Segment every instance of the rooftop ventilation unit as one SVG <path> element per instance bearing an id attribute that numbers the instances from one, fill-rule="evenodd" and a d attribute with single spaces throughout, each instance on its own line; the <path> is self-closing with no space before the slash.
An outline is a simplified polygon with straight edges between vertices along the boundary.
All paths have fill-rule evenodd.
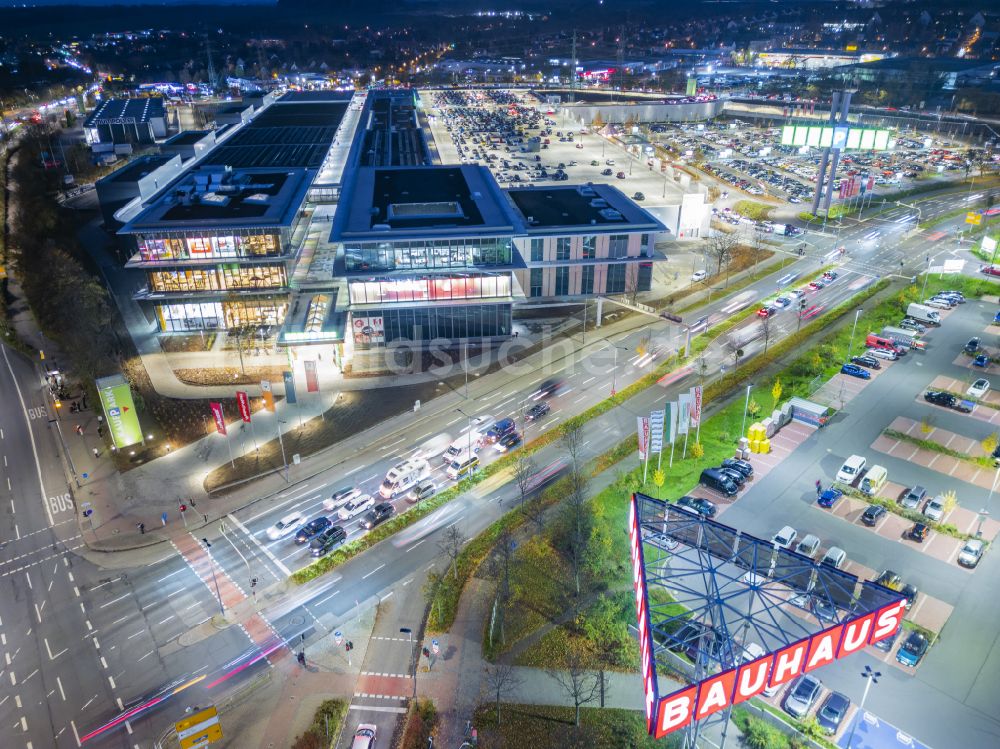
<path id="1" fill-rule="evenodd" d="M 596 198 L 591 200 L 589 204 L 591 208 L 605 209 L 609 207 L 607 200 L 602 198 Z"/>
<path id="2" fill-rule="evenodd" d="M 270 196 L 263 193 L 255 193 L 243 198 L 243 204 L 264 205 L 270 203 Z"/>
<path id="3" fill-rule="evenodd" d="M 619 221 L 623 220 L 623 215 L 617 210 L 610 208 L 606 208 L 599 211 L 601 217 L 608 221 Z"/>
<path id="4" fill-rule="evenodd" d="M 588 183 L 583 185 L 579 185 L 576 189 L 578 193 L 582 196 L 587 197 L 592 197 L 597 195 L 590 183 Z"/>

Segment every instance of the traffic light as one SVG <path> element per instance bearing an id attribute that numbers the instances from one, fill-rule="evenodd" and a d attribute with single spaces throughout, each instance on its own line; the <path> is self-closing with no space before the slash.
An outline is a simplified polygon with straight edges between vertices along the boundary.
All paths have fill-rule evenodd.
<path id="1" fill-rule="evenodd" d="M 184 503 L 180 504 L 180 512 L 182 513 L 186 512 L 187 507 L 186 504 L 182 504 Z"/>
<path id="2" fill-rule="evenodd" d="M 353 650 L 354 646 L 352 641 L 347 641 L 345 644 L 345 651 L 349 651 Z"/>
<path id="3" fill-rule="evenodd" d="M 429 658 L 430 656 L 430 652 L 428 648 L 424 647 L 422 651 L 423 656 Z"/>

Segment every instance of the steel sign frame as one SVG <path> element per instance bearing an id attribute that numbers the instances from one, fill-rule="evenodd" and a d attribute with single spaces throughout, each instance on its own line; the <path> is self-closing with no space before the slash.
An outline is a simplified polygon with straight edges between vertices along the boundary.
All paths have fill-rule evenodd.
<path id="1" fill-rule="evenodd" d="M 653 642 L 648 611 L 648 591 L 646 581 L 641 529 L 639 523 L 638 503 L 634 494 L 630 503 L 629 521 L 629 529 L 634 591 L 639 637 L 641 669 L 643 683 L 647 730 L 651 735 L 654 728 L 654 710 L 660 705 L 653 650 Z"/>

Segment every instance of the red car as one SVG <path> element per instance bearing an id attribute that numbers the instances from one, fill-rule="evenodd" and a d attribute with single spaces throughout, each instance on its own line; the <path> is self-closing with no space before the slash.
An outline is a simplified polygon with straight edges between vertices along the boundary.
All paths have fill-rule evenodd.
<path id="1" fill-rule="evenodd" d="M 759 309 L 756 313 L 758 317 L 767 318 L 776 313 L 776 309 L 772 307 L 764 307 Z"/>
<path id="2" fill-rule="evenodd" d="M 980 270 L 985 274 L 995 276 L 1000 276 L 1000 267 L 994 266 L 985 266 Z"/>
<path id="3" fill-rule="evenodd" d="M 808 319 L 815 316 L 821 312 L 825 305 L 814 305 L 809 307 L 802 312 L 801 317 L 803 319 Z"/>

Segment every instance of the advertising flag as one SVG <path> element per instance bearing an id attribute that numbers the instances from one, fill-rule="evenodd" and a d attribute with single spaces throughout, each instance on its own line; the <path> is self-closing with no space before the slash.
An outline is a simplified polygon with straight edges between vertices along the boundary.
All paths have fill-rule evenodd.
<path id="1" fill-rule="evenodd" d="M 650 444 L 649 446 L 650 452 L 661 453 L 663 448 L 663 438 L 665 415 L 663 410 L 651 411 L 649 418 L 650 428 Z"/>
<path id="2" fill-rule="evenodd" d="M 266 380 L 262 380 L 260 383 L 265 409 L 271 413 L 275 413 L 275 406 L 273 394 L 270 381 Z"/>
<path id="3" fill-rule="evenodd" d="M 649 447 L 650 426 L 648 417 L 637 417 L 638 445 L 640 460 L 644 461 L 648 459 Z"/>
<path id="4" fill-rule="evenodd" d="M 223 435 L 227 434 L 225 419 L 222 404 L 219 402 L 210 402 L 210 406 L 217 432 Z"/>
<path id="5" fill-rule="evenodd" d="M 128 382 L 121 374 L 100 379 L 95 382 L 114 444 L 119 449 L 141 442 L 143 438 L 142 432 Z"/>
<path id="6" fill-rule="evenodd" d="M 687 434 L 690 421 L 690 411 L 693 404 L 693 399 L 690 393 L 683 393 L 678 395 L 678 434 Z"/>
<path id="7" fill-rule="evenodd" d="M 285 371 L 282 373 L 285 392 L 286 403 L 295 405 L 297 402 L 294 379 L 294 374 L 290 371 Z"/>
<path id="8" fill-rule="evenodd" d="M 665 405 L 666 420 L 666 424 L 668 432 L 668 442 L 671 444 L 675 443 L 677 435 L 678 419 L 678 403 L 669 403 Z"/>
<path id="9" fill-rule="evenodd" d="M 239 411 L 242 421 L 247 423 L 251 422 L 251 412 L 248 394 L 244 391 L 237 391 L 236 395 Z"/>
<path id="10" fill-rule="evenodd" d="M 702 398 L 703 390 L 701 385 L 692 387 L 690 392 L 693 404 L 691 410 L 691 425 L 696 426 L 700 425 L 702 409 Z"/>
<path id="11" fill-rule="evenodd" d="M 319 387 L 316 362 L 309 360 L 303 362 L 305 372 L 307 388 L 307 392 L 319 392 Z"/>

